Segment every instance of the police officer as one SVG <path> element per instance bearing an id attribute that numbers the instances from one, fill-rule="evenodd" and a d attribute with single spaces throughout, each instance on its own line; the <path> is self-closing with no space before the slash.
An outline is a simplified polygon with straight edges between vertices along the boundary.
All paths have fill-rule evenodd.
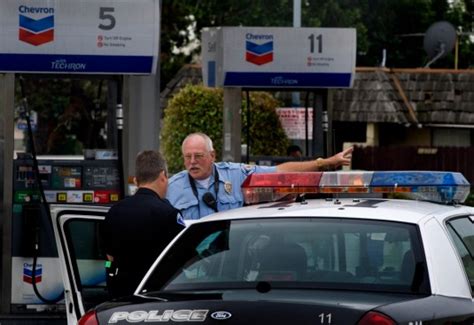
<path id="1" fill-rule="evenodd" d="M 171 204 L 181 212 L 185 219 L 199 219 L 212 213 L 243 206 L 243 197 L 240 186 L 247 176 L 253 173 L 268 172 L 298 172 L 322 170 L 329 167 L 338 167 L 342 165 L 349 165 L 353 148 L 349 148 L 335 155 L 325 159 L 321 158 L 309 161 L 288 162 L 275 166 L 254 166 L 238 163 L 223 162 L 215 163 L 215 153 L 211 139 L 205 133 L 194 133 L 187 136 L 182 143 L 182 152 L 186 169 L 170 178 L 167 196 Z"/>
<path id="2" fill-rule="evenodd" d="M 166 162 L 160 153 L 156 151 L 142 151 L 136 158 L 135 182 L 138 188 L 137 192 L 133 196 L 123 199 L 112 207 L 106 216 L 103 229 L 105 250 L 109 261 L 107 266 L 107 284 L 110 295 L 114 298 L 133 294 L 142 279 L 154 261 L 165 247 L 184 227 L 184 222 L 179 212 L 164 199 L 167 189 L 168 183 Z"/>

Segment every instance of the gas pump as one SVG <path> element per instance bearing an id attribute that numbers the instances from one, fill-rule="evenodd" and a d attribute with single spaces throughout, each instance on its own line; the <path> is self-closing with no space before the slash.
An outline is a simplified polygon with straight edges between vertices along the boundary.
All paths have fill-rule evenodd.
<path id="1" fill-rule="evenodd" d="M 41 201 L 41 196 L 34 175 L 33 158 L 29 155 L 21 155 L 14 161 L 13 186 L 12 263 L 12 307 L 16 312 L 25 310 L 28 306 L 33 309 L 35 304 L 45 309 L 44 304 L 54 304 L 62 299 L 62 283 L 57 260 L 57 252 L 46 206 Z M 83 159 L 83 157 L 38 157 L 38 165 L 42 184 L 47 203 L 102 205 L 114 203 L 120 199 L 120 180 L 117 160 L 105 159 Z M 49 309 L 57 309 L 56 306 Z"/>
<path id="2" fill-rule="evenodd" d="M 111 204 L 123 197 L 123 181 L 122 164 L 116 151 L 108 149 L 85 150 L 85 156 L 61 156 L 57 155 L 47 156 L 38 156 L 33 135 L 27 98 L 23 78 L 20 76 L 22 99 L 20 109 L 20 116 L 26 120 L 29 149 L 28 153 L 18 153 L 13 165 L 12 212 L 11 309 L 13 313 L 40 311 L 63 313 L 64 306 L 60 303 L 63 299 L 63 285 L 59 270 L 58 255 L 52 231 L 49 204 L 100 205 Z M 105 282 L 105 269 L 103 274 L 90 274 L 95 279 L 84 279 L 84 281 Z M 98 114 L 100 95 L 95 100 L 96 106 L 93 114 Z M 117 99 L 117 103 L 121 103 L 120 94 Z M 102 89 L 101 81 L 98 89 Z"/>

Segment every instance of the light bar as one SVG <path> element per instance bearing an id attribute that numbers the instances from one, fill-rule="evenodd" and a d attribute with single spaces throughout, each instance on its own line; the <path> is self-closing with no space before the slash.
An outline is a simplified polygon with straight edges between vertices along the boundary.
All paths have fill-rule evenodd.
<path id="1" fill-rule="evenodd" d="M 470 184 L 461 173 L 453 172 L 427 171 L 378 171 L 374 172 L 358 171 L 342 171 L 338 172 L 267 173 L 260 173 L 252 174 L 243 182 L 242 187 L 245 203 L 252 204 L 279 200 L 289 195 L 308 193 L 337 194 L 341 193 L 358 194 L 371 194 L 401 193 L 409 198 L 444 203 L 451 203 L 464 202 L 470 191 Z"/>
<path id="2" fill-rule="evenodd" d="M 245 204 L 253 204 L 263 202 L 276 201 L 293 194 L 315 193 L 319 193 L 319 188 L 314 184 L 319 184 L 322 176 L 324 172 L 307 172 L 303 173 L 293 172 L 288 172 L 284 173 L 261 173 L 249 175 L 243 183 L 242 188 L 244 195 Z"/>

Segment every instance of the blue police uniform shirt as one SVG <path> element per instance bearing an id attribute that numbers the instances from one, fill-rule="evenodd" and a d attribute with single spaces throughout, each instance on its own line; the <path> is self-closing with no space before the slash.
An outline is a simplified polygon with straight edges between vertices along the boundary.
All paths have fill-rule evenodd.
<path id="1" fill-rule="evenodd" d="M 169 181 L 167 193 L 167 198 L 176 209 L 180 210 L 185 220 L 195 219 L 199 219 L 215 212 L 215 211 L 204 203 L 202 197 L 206 192 L 210 192 L 215 198 L 215 176 L 213 171 L 209 183 L 209 188 L 205 188 L 198 182 L 194 181 L 199 199 L 195 197 L 190 181 L 188 171 L 184 170 L 171 177 Z M 218 211 L 223 211 L 243 206 L 244 201 L 241 189 L 241 185 L 247 176 L 253 173 L 260 173 L 265 172 L 267 173 L 276 172 L 276 166 L 263 166 L 249 165 L 238 163 L 220 162 L 214 164 L 219 177 L 218 178 L 219 182 L 217 196 L 217 205 Z"/>

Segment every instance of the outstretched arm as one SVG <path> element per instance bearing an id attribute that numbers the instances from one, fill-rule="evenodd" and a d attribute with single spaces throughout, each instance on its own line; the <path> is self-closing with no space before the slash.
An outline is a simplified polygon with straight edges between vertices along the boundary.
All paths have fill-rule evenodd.
<path id="1" fill-rule="evenodd" d="M 353 147 L 351 147 L 330 157 L 326 158 L 318 158 L 314 160 L 309 161 L 287 162 L 276 166 L 277 172 L 298 172 L 313 171 L 324 170 L 330 168 L 336 168 L 340 166 L 348 166 L 351 162 Z"/>

